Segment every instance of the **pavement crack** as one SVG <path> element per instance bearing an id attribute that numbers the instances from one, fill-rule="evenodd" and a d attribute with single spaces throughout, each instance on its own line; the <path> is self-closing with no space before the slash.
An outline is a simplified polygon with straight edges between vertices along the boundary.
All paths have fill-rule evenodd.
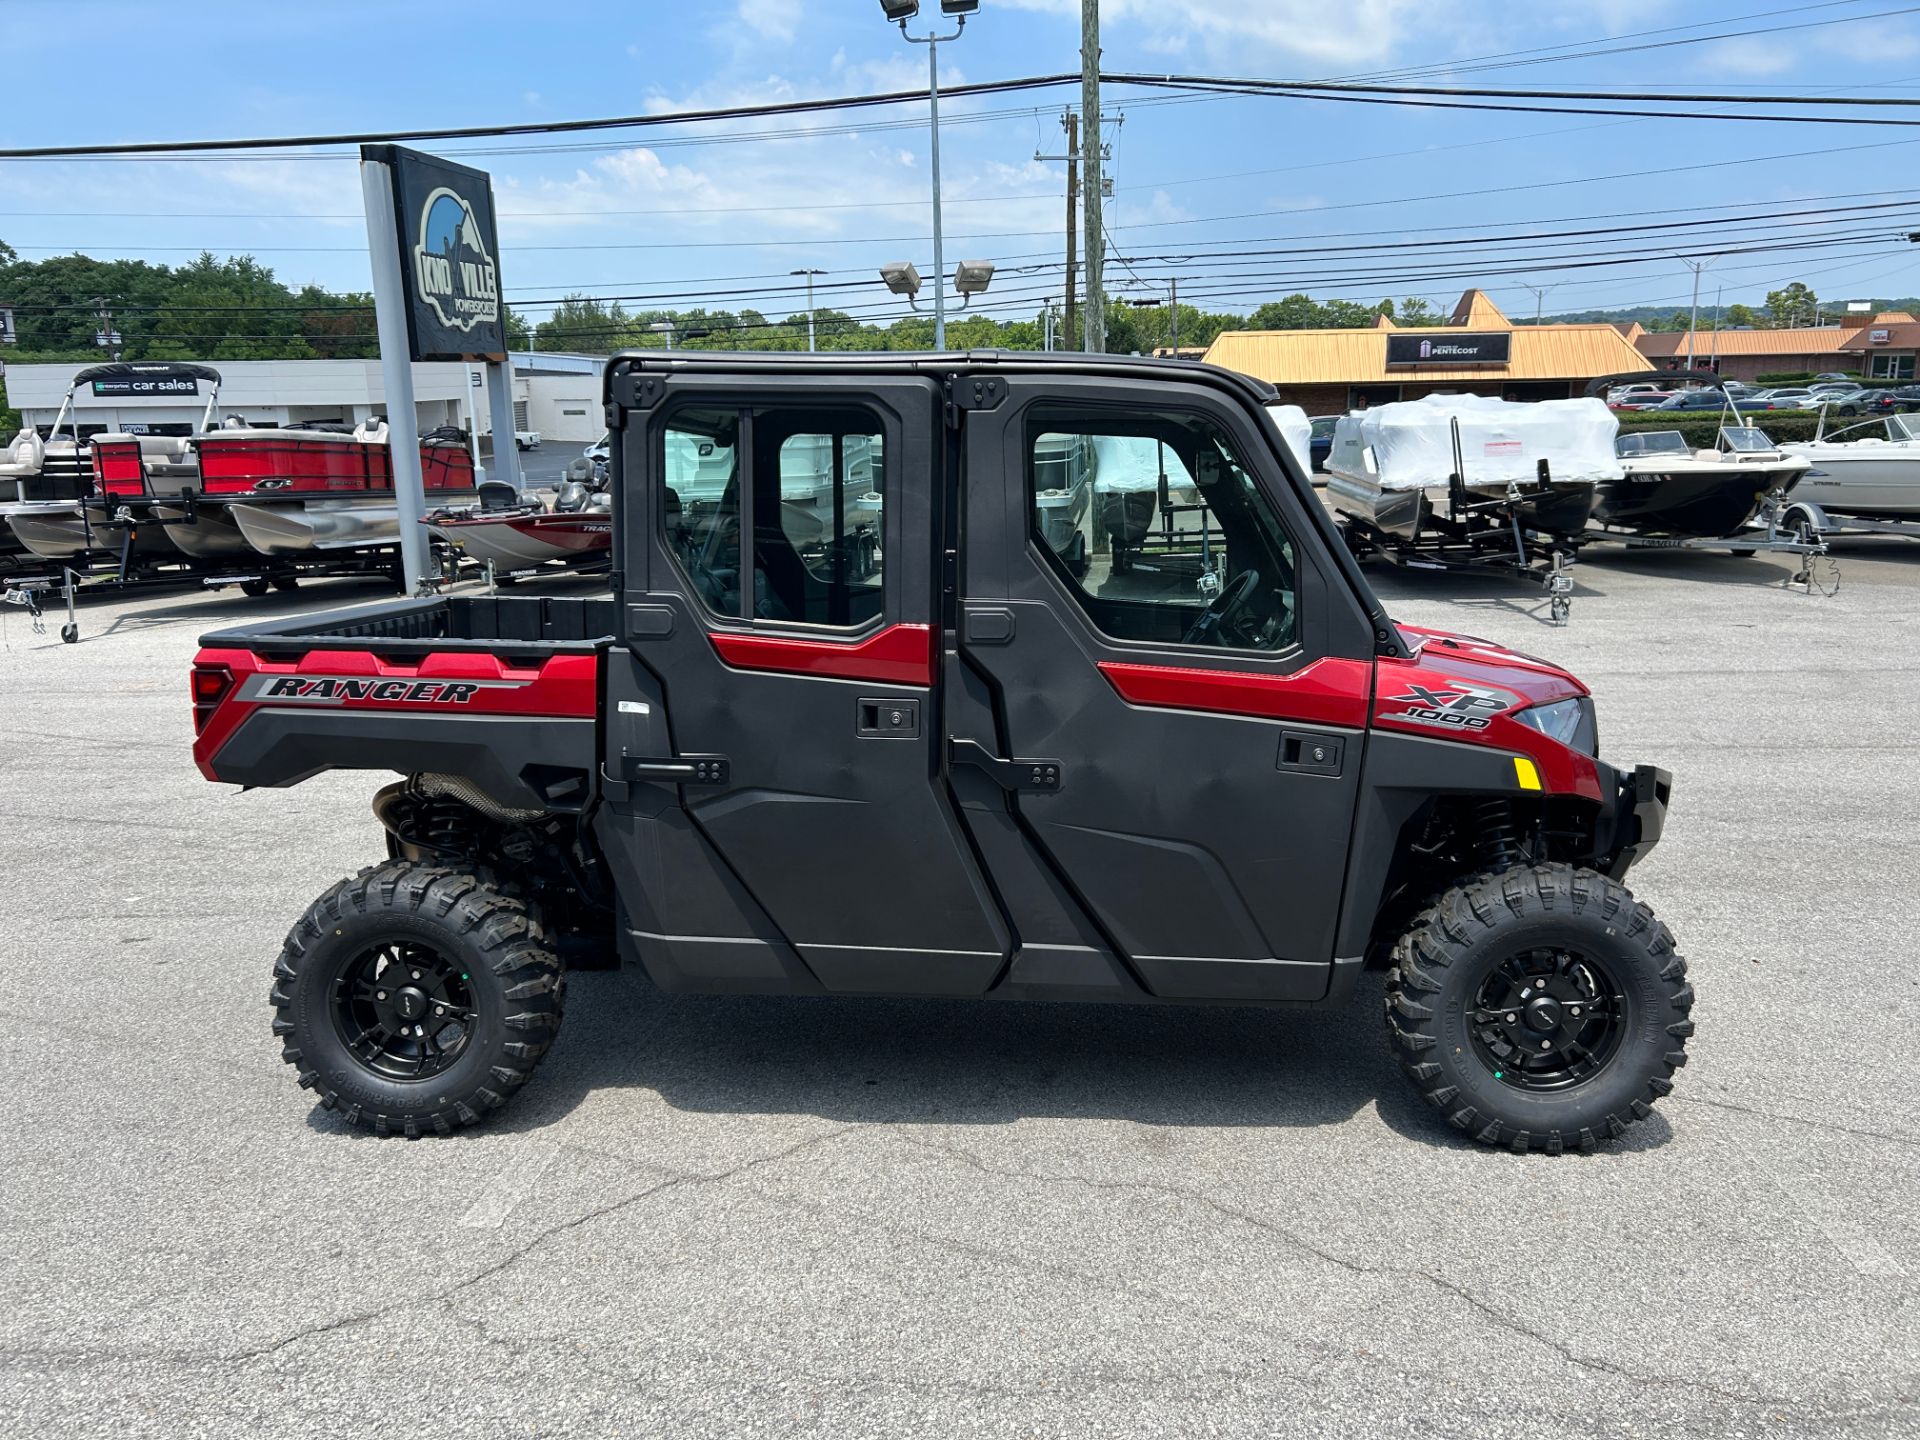
<path id="1" fill-rule="evenodd" d="M 1296 1251 L 1350 1274 L 1371 1279 L 1420 1281 L 1466 1305 L 1511 1334 L 1543 1346 L 1577 1368 L 1634 1384 L 1680 1388 L 1732 1403 L 1760 1406 L 1788 1404 L 1784 1398 L 1741 1392 L 1696 1379 L 1636 1371 L 1602 1359 L 1577 1353 L 1570 1345 L 1531 1326 L 1482 1299 L 1459 1284 L 1423 1269 L 1374 1265 L 1341 1256 L 1264 1217 L 1226 1203 L 1202 1191 L 1156 1181 L 1102 1181 L 1074 1175 L 1055 1175 L 992 1166 L 967 1151 L 902 1134 L 897 1138 L 910 1145 L 945 1155 L 985 1174 L 1046 1184 L 1068 1184 L 1099 1191 L 1147 1193 L 1204 1207 L 1229 1220 L 1267 1233 Z"/>
<path id="2" fill-rule="evenodd" d="M 308 1340 L 381 1319 L 391 1314 L 424 1305 L 446 1305 L 458 1296 L 501 1275 L 550 1242 L 669 1191 L 684 1187 L 720 1184 L 745 1173 L 787 1160 L 857 1128 L 849 1123 L 764 1156 L 754 1157 L 717 1173 L 688 1172 L 669 1175 L 667 1179 L 535 1234 L 494 1262 L 435 1293 L 408 1298 L 304 1328 L 266 1345 L 210 1357 L 233 1363 L 243 1363 L 271 1356 Z"/>
<path id="3" fill-rule="evenodd" d="M 1709 1099 L 1694 1095 L 1668 1097 L 1668 1103 L 1713 1108 L 1778 1123 L 1795 1125 L 1828 1132 L 1910 1146 L 1920 1146 L 1920 1135 L 1909 1135 L 1850 1126 L 1829 1121 L 1793 1115 L 1785 1115 L 1723 1100 Z"/>

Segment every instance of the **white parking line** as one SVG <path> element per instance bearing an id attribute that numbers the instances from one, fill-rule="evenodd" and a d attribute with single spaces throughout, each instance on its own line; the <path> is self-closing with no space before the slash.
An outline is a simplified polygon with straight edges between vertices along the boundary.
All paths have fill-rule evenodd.
<path id="1" fill-rule="evenodd" d="M 559 1154 L 559 1147 L 530 1136 L 521 1139 L 510 1147 L 506 1162 L 459 1222 L 461 1228 L 497 1229 L 529 1194 L 540 1177 L 552 1164 Z"/>

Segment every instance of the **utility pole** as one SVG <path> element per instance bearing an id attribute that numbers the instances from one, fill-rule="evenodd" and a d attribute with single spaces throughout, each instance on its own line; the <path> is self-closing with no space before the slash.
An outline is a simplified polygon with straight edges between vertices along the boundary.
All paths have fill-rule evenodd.
<path id="1" fill-rule="evenodd" d="M 809 353 L 815 352 L 814 276 L 826 273 L 822 270 L 809 268 L 803 270 L 797 269 L 789 272 L 792 276 L 804 275 L 806 279 L 807 300 L 808 348 Z"/>
<path id="2" fill-rule="evenodd" d="M 1104 353 L 1106 335 L 1103 278 L 1104 239 L 1102 226 L 1101 135 L 1099 88 L 1099 0 L 1082 0 L 1082 99 L 1081 114 L 1082 188 L 1086 285 L 1084 313 L 1085 349 L 1091 353 Z"/>
<path id="3" fill-rule="evenodd" d="M 1177 277 L 1170 277 L 1171 312 L 1170 316 L 1171 332 L 1171 346 L 1174 359 L 1179 359 L 1178 318 Z"/>
<path id="4" fill-rule="evenodd" d="M 1079 117 L 1070 107 L 1063 111 L 1061 123 L 1066 134 L 1065 154 L 1061 155 L 1045 155 L 1036 150 L 1034 158 L 1038 162 L 1064 160 L 1067 166 L 1065 245 L 1065 309 L 1064 332 L 1068 346 L 1074 341 L 1076 315 L 1078 210 L 1080 202 L 1079 165 Z"/>
<path id="5" fill-rule="evenodd" d="M 1690 373 L 1694 368 L 1698 313 L 1699 289 L 1701 274 L 1710 262 L 1705 260 L 1699 261 L 1679 257 L 1693 272 L 1693 287 L 1687 349 L 1687 369 Z"/>

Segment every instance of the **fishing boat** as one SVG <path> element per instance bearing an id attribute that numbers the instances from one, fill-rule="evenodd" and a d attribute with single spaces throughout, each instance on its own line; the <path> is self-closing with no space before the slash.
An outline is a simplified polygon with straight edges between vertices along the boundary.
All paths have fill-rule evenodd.
<path id="1" fill-rule="evenodd" d="M 1606 529 L 1655 539 L 1703 539 L 1735 536 L 1772 499 L 1793 490 L 1810 468 L 1808 460 L 1790 453 L 1796 447 L 1780 446 L 1742 415 L 1736 395 L 1716 375 L 1696 373 L 1683 378 L 1696 392 L 1719 391 L 1723 403 L 1714 447 L 1695 449 L 1679 430 L 1630 431 L 1618 434 L 1614 442 L 1622 473 L 1599 484 L 1594 518 Z M 1595 396 L 1624 376 L 1595 378 L 1587 388 Z M 1713 414 L 1711 403 L 1694 412 L 1703 417 Z"/>
<path id="2" fill-rule="evenodd" d="M 1816 504 L 1827 514 L 1869 520 L 1920 521 L 1920 414 L 1896 413 L 1846 427 L 1830 436 L 1820 432 L 1812 442 L 1785 443 L 1780 448 L 1803 460 L 1811 467 L 1793 491 L 1794 498 Z"/>
<path id="3" fill-rule="evenodd" d="M 1383 404 L 1339 418 L 1327 466 L 1329 503 L 1348 520 L 1379 535 L 1409 542 L 1430 534 L 1470 543 L 1484 536 L 1490 545 L 1511 546 L 1515 529 L 1557 540 L 1579 535 L 1587 527 L 1598 485 L 1623 473 L 1612 448 L 1617 422 L 1602 400 L 1590 398 L 1519 403 L 1472 395 L 1435 395 L 1412 401 Z"/>
<path id="4" fill-rule="evenodd" d="M 1650 537 L 1695 538 L 1730 537 L 1749 523 L 1770 498 L 1794 490 L 1812 468 L 1809 460 L 1775 443 L 1757 427 L 1723 424 L 1713 449 L 1694 449 L 1679 431 L 1638 431 L 1619 435 L 1615 444 L 1624 474 L 1600 484 L 1594 518 L 1604 527 Z"/>
<path id="5" fill-rule="evenodd" d="M 610 556 L 613 536 L 612 498 L 607 492 L 570 479 L 547 503 L 534 498 L 496 509 L 453 507 L 436 511 L 423 521 L 433 532 L 481 564 L 493 567 L 496 572 L 517 572 L 566 561 L 575 568 Z"/>

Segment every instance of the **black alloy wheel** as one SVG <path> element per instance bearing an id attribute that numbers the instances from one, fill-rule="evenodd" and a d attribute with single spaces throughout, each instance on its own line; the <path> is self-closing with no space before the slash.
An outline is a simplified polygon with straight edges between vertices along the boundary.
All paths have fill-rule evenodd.
<path id="1" fill-rule="evenodd" d="M 477 1002 L 470 973 L 431 945 L 403 939 L 369 946 L 347 962 L 334 983 L 333 1024 L 350 1057 L 376 1075 L 399 1081 L 426 1080 L 448 1069 L 459 1059 L 471 1037 Z"/>
<path id="2" fill-rule="evenodd" d="M 1421 912 L 1395 944 L 1386 993 L 1387 1028 L 1404 1074 L 1449 1123 L 1480 1143 L 1556 1154 L 1568 1149 L 1590 1151 L 1652 1115 L 1654 1103 L 1672 1091 L 1674 1071 L 1685 1064 L 1694 993 L 1669 930 L 1620 883 L 1589 869 L 1554 863 L 1462 879 Z"/>
<path id="3" fill-rule="evenodd" d="M 559 1028 L 565 977 L 536 907 L 482 869 L 395 859 L 368 869 L 325 892 L 291 930 L 273 972 L 273 1030 L 302 1085 L 353 1125 L 412 1137 L 475 1123 L 507 1103 L 547 1052 Z"/>
<path id="4" fill-rule="evenodd" d="M 1552 1091 L 1576 1086 L 1598 1075 L 1614 1057 L 1630 1018 L 1627 999 L 1599 964 L 1571 949 L 1533 948 L 1510 957 L 1495 966 L 1475 996 L 1473 1019 L 1475 1048 L 1496 1079 L 1519 1090 Z"/>

